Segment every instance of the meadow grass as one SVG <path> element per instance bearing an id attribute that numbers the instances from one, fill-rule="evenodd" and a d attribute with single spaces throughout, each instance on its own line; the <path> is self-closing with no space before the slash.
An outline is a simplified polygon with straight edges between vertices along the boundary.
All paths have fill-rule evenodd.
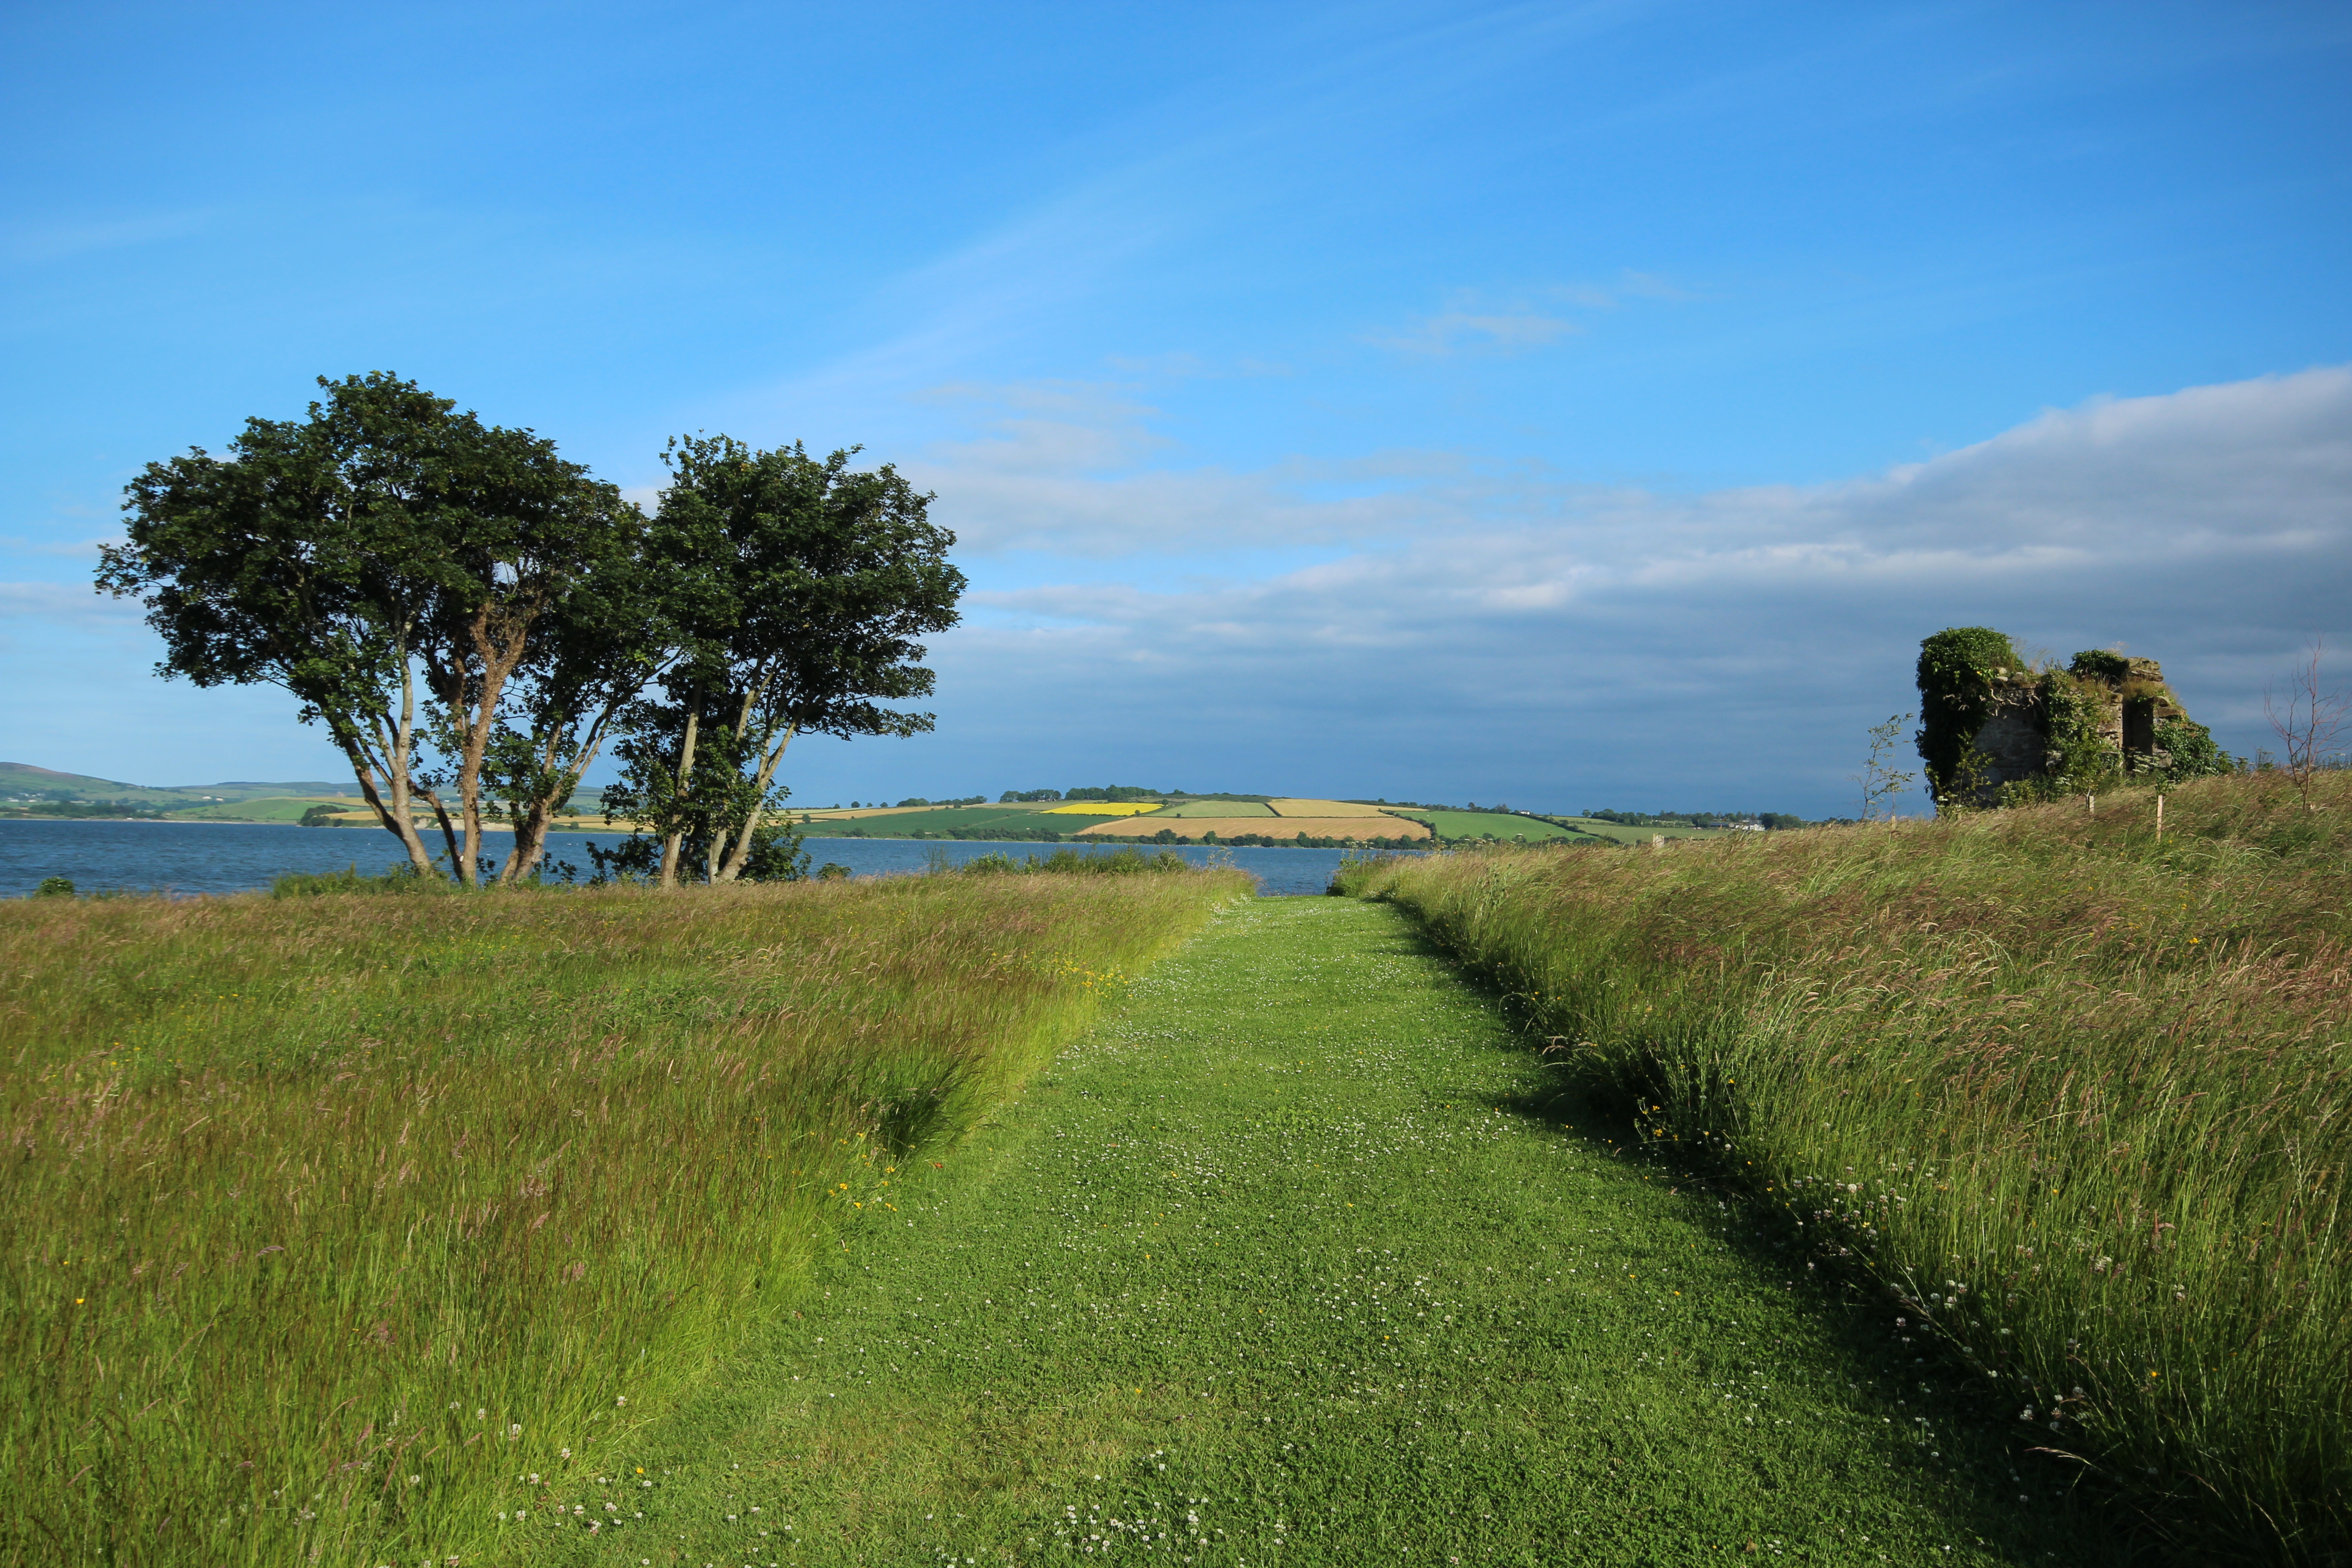
<path id="1" fill-rule="evenodd" d="M 1893 1291 L 1907 1321 L 2011 1402 L 2018 1432 L 2099 1472 L 2196 1562 L 2236 1556 L 2338 1563 L 2352 1547 L 2352 1249 L 2346 1212 L 2352 1060 L 2352 775 L 2320 774 L 2310 811 L 2282 774 L 2196 782 L 2169 794 L 2160 844 L 2150 791 L 1931 822 L 1762 835 L 1628 853 L 1507 852 L 1349 867 L 1344 886 L 1409 910 L 1444 946 L 1493 977 L 1567 1073 L 1619 1094 L 1618 1136 L 1713 1170 L 1776 1215 L 1822 1267 L 1865 1270 Z"/>
<path id="2" fill-rule="evenodd" d="M 793 1301 L 814 1249 L 900 1159 L 976 1117 L 1092 1016 L 1107 986 L 1167 951 L 1248 884 L 1237 872 L 1130 877 L 980 875 L 662 893 L 624 889 L 476 894 L 17 900 L 0 903 L 0 1029 L 9 1158 L 0 1271 L 0 1561 L 202 1564 L 472 1561 L 527 1475 L 589 1462 L 693 1385 L 741 1333 Z"/>
<path id="3" fill-rule="evenodd" d="M 2118 1560 L 2116 1532 L 2073 1492 L 2070 1470 L 2016 1453 L 1957 1373 L 1923 1363 L 1885 1302 L 1859 1316 L 1732 1207 L 1617 1151 L 1492 1005 L 1393 910 L 1325 898 L 1233 904 L 955 1149 L 858 1180 L 866 1205 L 821 1260 L 802 1311 L 760 1335 L 674 1419 L 605 1448 L 593 1464 L 548 1468 L 506 1521 L 500 1561 L 596 1567 L 1081 1563 L 1102 1557 L 1227 1568 L 1358 1568 L 1364 1563 L 1654 1565 L 1773 1560 L 1821 1564 L 2093 1564 Z"/>
<path id="4" fill-rule="evenodd" d="M 1444 839 L 1476 839 L 1491 835 L 1501 842 L 1519 838 L 1531 844 L 1558 840 L 1570 840 L 1579 837 L 1579 831 L 1548 821 L 1494 813 L 1393 808 L 1392 815 L 1425 823 Z"/>

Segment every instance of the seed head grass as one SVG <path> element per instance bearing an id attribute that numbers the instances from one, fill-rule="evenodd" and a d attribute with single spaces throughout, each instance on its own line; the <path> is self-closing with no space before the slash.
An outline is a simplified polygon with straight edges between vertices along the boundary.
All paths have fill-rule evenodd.
<path id="1" fill-rule="evenodd" d="M 1006 1096 L 1121 984 L 1248 887 L 1237 872 L 1139 877 L 975 876 L 658 893 L 632 889 L 406 898 L 46 899 L 0 902 L 0 1031 L 9 1170 L 0 1262 L 0 1461 L 17 1502 L 0 1515 L 0 1561 L 259 1563 L 467 1560 L 494 1529 L 492 1502 L 526 1474 L 577 1482 L 619 1436 L 659 1415 L 746 1331 L 786 1308 L 841 1217 L 883 1203 L 889 1171 Z"/>
<path id="2" fill-rule="evenodd" d="M 952 1151 L 890 1178 L 891 1211 L 866 1211 L 818 1263 L 803 1312 L 755 1338 L 673 1418 L 617 1449 L 642 1478 L 621 1540 L 586 1529 L 610 1494 L 591 1485 L 516 1488 L 513 1560 L 554 1565 L 1060 1563 L 1103 1558 L 1216 1568 L 1566 1563 L 1604 1568 L 1748 1561 L 2101 1568 L 2131 1561 L 2113 1521 L 2084 1504 L 2074 1468 L 2016 1452 L 1966 1376 L 1888 1331 L 1900 1310 L 1843 1300 L 1718 1197 L 1613 1153 L 1577 1095 L 1562 1093 L 1485 995 L 1391 909 L 1329 899 L 1263 899 L 1228 908 Z"/>
<path id="3" fill-rule="evenodd" d="M 2352 775 L 2321 774 L 2312 812 L 2277 776 L 2260 773 L 2202 781 L 2169 793 L 2161 843 L 2151 791 L 1926 823 L 1740 836 L 1738 841 L 1614 853 L 1503 852 L 1349 867 L 1347 890 L 1394 902 L 1497 985 L 1566 1075 L 1614 1096 L 1615 1137 L 1719 1177 L 1801 1239 L 1819 1268 L 1860 1270 L 1891 1291 L 1910 1329 L 2007 1394 L 2033 1446 L 2074 1456 L 2200 1561 L 2247 1550 L 2289 1561 L 2335 1560 L 2352 1532 L 2352 1236 L 2346 1206 L 2352 1089 Z"/>

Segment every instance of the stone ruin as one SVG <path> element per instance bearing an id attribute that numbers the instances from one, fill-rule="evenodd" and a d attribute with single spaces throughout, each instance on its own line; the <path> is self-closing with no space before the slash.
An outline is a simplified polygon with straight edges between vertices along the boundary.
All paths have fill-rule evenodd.
<path id="1" fill-rule="evenodd" d="M 2168 761 L 2157 743 L 2160 725 L 2189 717 L 2166 683 L 2158 660 L 2103 653 L 2079 654 L 2069 669 L 2089 710 L 2074 721 L 2078 735 L 2095 738 L 2109 757 L 2117 757 L 2126 774 L 2161 768 Z M 1998 668 L 1988 674 L 1990 689 L 1987 718 L 1972 741 L 1982 768 L 1977 794 L 1986 804 L 1999 798 L 2002 785 L 2058 776 L 2069 771 L 2063 736 L 2053 734 L 2048 683 L 2039 672 Z"/>

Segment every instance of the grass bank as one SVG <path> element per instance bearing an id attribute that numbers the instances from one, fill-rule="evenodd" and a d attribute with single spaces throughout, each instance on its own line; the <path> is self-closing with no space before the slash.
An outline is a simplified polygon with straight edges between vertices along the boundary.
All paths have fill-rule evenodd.
<path id="1" fill-rule="evenodd" d="M 803 1310 L 760 1337 L 675 1420 L 535 1477 L 495 1560 L 586 1567 L 1081 1563 L 1105 1558 L 1232 1568 L 1748 1563 L 2091 1565 L 2112 1561 L 2112 1530 L 2072 1496 L 2069 1471 L 2015 1453 L 1956 1373 L 1921 1362 L 1885 1309 L 1864 1324 L 1736 1209 L 1618 1154 L 1490 1004 L 1392 910 L 1325 898 L 1231 905 L 954 1152 L 859 1181 L 856 1210 L 816 1272 Z"/>
<path id="2" fill-rule="evenodd" d="M 0 1466 L 14 1500 L 0 1515 L 0 1561 L 179 1564 L 470 1560 L 521 1475 L 590 1460 L 688 1389 L 745 1330 L 790 1301 L 824 1234 L 899 1157 L 988 1108 L 1093 1015 L 1105 987 L 1166 952 L 1247 885 L 1235 872 L 1138 877 L 982 875 L 656 894 L 622 890 L 436 896 L 13 900 L 0 904 L 0 1029 L 8 1153 L 0 1283 Z"/>
<path id="3" fill-rule="evenodd" d="M 1576 1079 L 1618 1095 L 1617 1134 L 1728 1176 L 1827 1264 L 1869 1271 L 1893 1290 L 1906 1319 L 2010 1399 L 2020 1433 L 2097 1471 L 2189 1558 L 2337 1562 L 2352 1545 L 2352 1221 L 2346 1208 L 2352 1099 L 2352 774 L 2321 774 L 2310 811 L 2282 774 L 2206 780 L 2170 794 L 2159 843 L 2153 795 L 2138 793 L 1933 823 L 1774 834 L 1624 854 L 1513 852 L 1352 868 L 1347 886 L 1409 910 L 1446 947 L 1495 978 Z"/>

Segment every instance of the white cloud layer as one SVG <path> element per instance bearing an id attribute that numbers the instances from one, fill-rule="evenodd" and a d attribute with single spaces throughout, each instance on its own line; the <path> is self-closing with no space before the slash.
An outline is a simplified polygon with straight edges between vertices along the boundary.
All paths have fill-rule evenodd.
<path id="1" fill-rule="evenodd" d="M 1063 384 L 982 395 L 995 421 L 979 438 L 937 449 L 908 471 L 933 489 L 980 583 L 966 626 L 937 641 L 939 733 L 915 742 L 813 749 L 794 786 L 803 799 L 1118 782 L 1421 798 L 1475 798 L 1550 808 L 1706 806 L 1841 812 L 1865 726 L 1910 705 L 1917 640 L 1949 624 L 1990 624 L 2060 655 L 2116 642 L 2160 659 L 2191 709 L 2241 752 L 2263 743 L 2260 695 L 2313 632 L 2352 649 L 2352 369 L 2331 368 L 2052 411 L 1976 446 L 1872 476 L 1811 487 L 1759 487 L 1683 496 L 1568 484 L 1550 473 L 1441 453 L 1396 453 L 1249 471 L 1153 467 L 1181 454 L 1131 391 Z M 0 642 L 19 758 L 132 776 L 133 760 L 71 749 L 91 702 L 130 700 L 142 737 L 219 732 L 222 715 L 251 714 L 239 745 L 316 746 L 266 700 L 152 682 L 136 607 L 55 582 L 0 584 Z M 1236 565 L 1272 551 L 1317 563 L 1271 574 Z"/>
<path id="2" fill-rule="evenodd" d="M 2062 655 L 2118 640 L 2162 660 L 2194 710 L 2242 751 L 2258 743 L 2259 689 L 2297 642 L 2315 631 L 2352 643 L 2352 371 L 2334 368 L 2053 411 L 1977 446 L 1868 478 L 1822 486 L 1753 488 L 1686 497 L 1579 488 L 1431 461 L 1368 493 L 1315 500 L 1307 484 L 1328 474 L 1091 473 L 1102 431 L 1009 432 L 983 462 L 969 449 L 944 453 L 930 479 L 988 547 L 1142 554 L 1163 526 L 1202 542 L 1350 544 L 1344 557 L 1263 580 L 1177 586 L 1039 586 L 975 595 L 986 619 L 942 642 L 942 691 L 988 710 L 986 730 L 1034 752 L 1076 709 L 1135 714 L 1137 732 L 1105 735 L 1110 755 L 1162 750 L 1185 773 L 1184 754 L 1232 750 L 1225 783 L 1403 793 L 1445 786 L 1578 805 L 1586 792 L 1834 810 L 1861 726 L 1906 704 L 1917 638 L 1950 624 L 1992 624 Z"/>

